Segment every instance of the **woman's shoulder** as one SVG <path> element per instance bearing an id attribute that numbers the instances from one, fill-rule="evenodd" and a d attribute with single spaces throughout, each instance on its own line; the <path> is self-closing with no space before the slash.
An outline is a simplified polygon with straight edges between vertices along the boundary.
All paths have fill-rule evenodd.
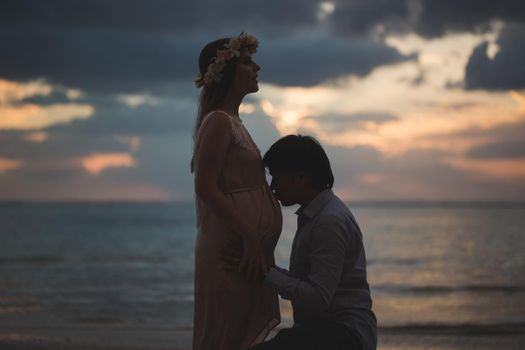
<path id="1" fill-rule="evenodd" d="M 227 128 L 231 128 L 232 121 L 230 116 L 225 112 L 220 110 L 214 110 L 205 115 L 202 122 L 203 125 L 207 124 L 212 125 L 215 127 L 224 128 L 229 127 Z"/>
<path id="2" fill-rule="evenodd" d="M 226 119 L 230 120 L 233 118 L 228 113 L 222 110 L 218 109 L 217 110 L 213 110 L 207 113 L 205 117 L 206 118 L 210 117 L 213 118 Z"/>

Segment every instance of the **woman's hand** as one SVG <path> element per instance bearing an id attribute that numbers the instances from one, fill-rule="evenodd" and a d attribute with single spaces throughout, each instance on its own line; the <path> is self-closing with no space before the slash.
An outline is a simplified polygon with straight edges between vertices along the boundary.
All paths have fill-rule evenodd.
<path id="1" fill-rule="evenodd" d="M 263 278 L 268 269 L 266 261 L 263 253 L 262 244 L 258 241 L 254 239 L 253 240 L 245 239 L 242 241 L 235 239 L 237 240 L 231 240 L 226 247 L 221 250 L 221 262 L 223 270 L 241 272 L 249 279 L 254 279 Z"/>
<path id="2" fill-rule="evenodd" d="M 243 273 L 249 280 L 254 280 L 261 279 L 265 275 L 268 270 L 263 251 L 261 242 L 259 240 L 245 237 L 243 240 L 243 252 L 239 267 L 239 271 Z"/>

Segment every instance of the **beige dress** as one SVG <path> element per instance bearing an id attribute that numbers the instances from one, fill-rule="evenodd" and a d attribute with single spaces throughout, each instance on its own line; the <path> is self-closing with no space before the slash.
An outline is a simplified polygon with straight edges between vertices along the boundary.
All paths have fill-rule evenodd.
<path id="1" fill-rule="evenodd" d="M 223 271 L 220 262 L 220 251 L 233 239 L 241 240 L 239 236 L 231 231 L 227 224 L 201 201 L 197 197 L 197 234 L 195 252 L 195 292 L 193 350 L 244 350 L 263 341 L 271 329 L 280 323 L 280 317 L 277 290 L 261 281 L 248 281 L 239 272 Z M 241 121 L 237 118 L 229 116 L 232 123 L 232 139 L 219 180 L 219 187 L 240 214 L 256 227 L 268 261 L 274 262 L 273 253 L 281 231 L 282 223 L 281 210 L 266 181 L 260 153 Z M 211 117 L 211 113 L 204 118 L 197 136 L 194 157 L 195 164 L 198 157 L 199 138 Z"/>

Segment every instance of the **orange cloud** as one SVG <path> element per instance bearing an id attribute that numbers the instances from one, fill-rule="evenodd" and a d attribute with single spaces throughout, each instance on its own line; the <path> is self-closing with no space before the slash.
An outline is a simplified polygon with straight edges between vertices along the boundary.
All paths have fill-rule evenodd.
<path id="1" fill-rule="evenodd" d="M 85 119 L 91 117 L 94 111 L 92 106 L 85 104 L 57 104 L 43 107 L 33 104 L 27 104 L 19 106 L 0 105 L 0 129 L 13 129 L 22 130 L 39 129 L 47 127 L 51 125 L 68 122 L 75 119 Z"/>
<path id="2" fill-rule="evenodd" d="M 80 160 L 81 165 L 85 170 L 91 174 L 96 175 L 108 168 L 113 168 L 115 167 L 120 168 L 124 167 L 128 168 L 131 167 L 136 166 L 136 162 L 129 154 L 125 153 L 97 153 L 85 157 Z"/>
<path id="3" fill-rule="evenodd" d="M 44 128 L 54 124 L 65 123 L 75 119 L 90 118 L 94 111 L 93 107 L 87 104 L 57 104 L 46 106 L 28 103 L 17 104 L 17 102 L 33 96 L 49 96 L 54 90 L 52 86 L 41 81 L 34 81 L 26 83 L 19 83 L 0 79 L 0 130 L 4 129 L 27 130 Z M 80 97 L 83 93 L 78 90 L 70 89 L 65 93 L 69 98 L 74 99 Z M 43 136 L 30 136 L 29 141 L 42 142 L 35 140 L 40 140 Z"/>
<path id="4" fill-rule="evenodd" d="M 513 98 L 517 105 L 518 112 L 525 113 L 525 93 L 521 93 L 518 91 L 513 90 L 511 93 L 512 98 Z"/>
<path id="5" fill-rule="evenodd" d="M 33 133 L 28 133 L 25 137 L 25 139 L 32 142 L 39 143 L 46 141 L 48 138 L 48 134 L 45 132 L 31 132 Z"/>
<path id="6" fill-rule="evenodd" d="M 383 174 L 375 173 L 368 173 L 361 175 L 359 179 L 360 182 L 366 185 L 376 185 L 384 181 L 385 177 Z"/>
<path id="7" fill-rule="evenodd" d="M 53 89 L 50 85 L 47 85 L 41 81 L 35 81 L 27 83 L 19 83 L 0 79 L 0 105 L 9 103 L 14 101 L 18 101 L 23 99 L 29 97 L 37 95 L 44 95 L 46 96 L 52 93 Z"/>
<path id="8" fill-rule="evenodd" d="M 119 101 L 120 101 L 129 107 L 134 108 L 136 108 L 142 105 L 155 105 L 158 103 L 158 99 L 146 94 L 142 95 L 138 94 L 122 94 L 118 97 Z"/>
<path id="9" fill-rule="evenodd" d="M 1 158 L 0 156 L 0 174 L 19 168 L 23 166 L 25 162 L 23 161 L 15 160 L 7 158 Z"/>

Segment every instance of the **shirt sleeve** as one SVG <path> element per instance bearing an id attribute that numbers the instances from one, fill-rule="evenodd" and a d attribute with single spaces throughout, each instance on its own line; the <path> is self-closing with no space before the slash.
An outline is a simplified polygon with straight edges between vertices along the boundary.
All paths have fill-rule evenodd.
<path id="1" fill-rule="evenodd" d="M 295 290 L 296 286 L 299 281 L 297 278 L 293 278 L 288 270 L 275 266 L 270 268 L 268 272 L 265 277 L 265 281 L 272 284 L 276 286 L 278 290 L 280 296 L 284 299 L 290 300 L 292 295 L 291 291 Z"/>
<path id="2" fill-rule="evenodd" d="M 282 298 L 292 300 L 294 311 L 306 317 L 312 317 L 328 308 L 339 283 L 348 247 L 350 243 L 350 233 L 342 220 L 336 216 L 331 215 L 320 217 L 312 229 L 309 249 L 310 271 L 306 279 L 300 279 L 291 275 L 288 271 L 278 268 L 271 268 L 265 279 L 276 286 Z"/>

